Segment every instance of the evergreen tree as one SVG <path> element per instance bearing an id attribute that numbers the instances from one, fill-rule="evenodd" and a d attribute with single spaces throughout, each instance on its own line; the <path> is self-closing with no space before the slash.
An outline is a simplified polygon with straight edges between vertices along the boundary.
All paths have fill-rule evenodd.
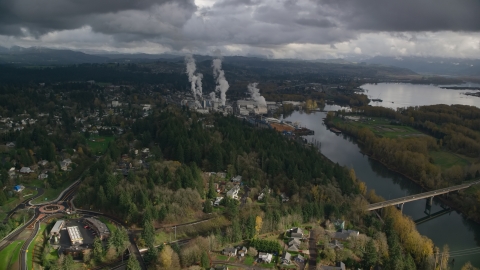
<path id="1" fill-rule="evenodd" d="M 209 269 L 210 265 L 210 261 L 208 255 L 206 251 L 203 251 L 201 256 L 201 260 L 200 265 L 205 269 Z"/>
<path id="2" fill-rule="evenodd" d="M 209 186 L 207 196 L 208 199 L 213 199 L 215 198 L 217 194 L 216 195 L 215 187 L 213 181 L 213 180 L 211 177 L 209 181 Z"/>
<path id="3" fill-rule="evenodd" d="M 126 268 L 128 270 L 141 270 L 141 269 L 140 265 L 138 261 L 135 257 L 136 256 L 131 255 L 128 260 Z"/>
<path id="4" fill-rule="evenodd" d="M 95 237 L 93 245 L 93 257 L 97 262 L 101 262 L 102 259 L 104 254 L 103 255 L 104 251 L 101 240 L 97 237 Z"/>
<path id="5" fill-rule="evenodd" d="M 367 243 L 365 249 L 365 251 L 363 255 L 363 264 L 365 269 L 369 269 L 373 268 L 376 264 L 378 260 L 378 256 L 374 241 L 372 240 L 374 239 L 370 239 Z"/>

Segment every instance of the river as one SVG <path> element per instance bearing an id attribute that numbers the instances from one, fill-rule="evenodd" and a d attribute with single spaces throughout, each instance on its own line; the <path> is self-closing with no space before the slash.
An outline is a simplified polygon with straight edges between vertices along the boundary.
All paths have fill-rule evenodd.
<path id="1" fill-rule="evenodd" d="M 327 129 L 323 124 L 322 119 L 326 116 L 326 112 L 305 113 L 296 111 L 284 120 L 300 123 L 304 126 L 315 131 L 315 135 L 305 136 L 306 140 L 320 142 L 321 153 L 331 160 L 349 168 L 354 168 L 357 177 L 366 183 L 369 190 L 374 189 L 377 194 L 387 199 L 392 199 L 423 192 L 421 187 L 405 177 L 388 169 L 378 162 L 361 153 L 358 145 L 351 137 L 344 135 L 337 135 Z M 452 253 L 451 258 L 455 258 L 455 263 L 452 269 L 459 269 L 469 260 L 475 267 L 480 267 L 480 225 L 466 219 L 459 213 L 452 211 L 443 215 L 417 225 L 418 231 L 432 240 L 436 246 L 442 248 L 446 243 Z M 420 200 L 404 204 L 403 212 L 415 221 L 427 217 L 426 211 L 426 200 Z M 431 214 L 444 210 L 439 200 L 434 199 L 434 203 L 430 210 Z M 470 99 L 479 99 L 474 101 L 456 102 L 464 104 L 480 106 L 480 98 L 468 97 Z M 407 104 L 414 93 L 407 94 L 400 104 Z M 330 107 L 327 104 L 326 111 L 340 109 L 337 107 Z M 447 100 L 443 100 L 445 104 L 452 104 Z M 412 93 L 416 89 L 410 89 Z"/>
<path id="2" fill-rule="evenodd" d="M 480 97 L 468 96 L 464 94 L 467 92 L 479 92 L 479 90 L 455 90 L 443 89 L 438 86 L 432 85 L 419 85 L 396 83 L 381 83 L 377 84 L 366 84 L 361 87 L 365 90 L 365 94 L 371 99 L 382 99 L 382 102 L 372 102 L 371 105 L 393 108 L 428 105 L 441 104 L 457 104 L 470 105 L 480 107 Z M 470 84 L 468 85 L 462 85 L 460 86 L 479 87 L 480 85 L 474 84 Z"/>

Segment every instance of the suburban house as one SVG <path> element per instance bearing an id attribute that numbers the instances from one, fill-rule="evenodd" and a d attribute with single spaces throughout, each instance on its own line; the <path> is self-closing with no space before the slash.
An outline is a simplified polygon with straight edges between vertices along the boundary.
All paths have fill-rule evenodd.
<path id="1" fill-rule="evenodd" d="M 344 230 L 345 228 L 345 221 L 343 220 L 337 219 L 339 220 L 335 220 L 333 223 L 334 225 L 337 230 Z"/>
<path id="2" fill-rule="evenodd" d="M 238 199 L 238 192 L 240 191 L 240 187 L 238 186 L 233 187 L 231 190 L 229 190 L 226 195 L 228 196 L 227 197 L 235 199 Z"/>
<path id="3" fill-rule="evenodd" d="M 10 148 L 11 148 L 15 147 L 15 143 L 13 142 L 9 142 L 5 145 Z"/>
<path id="4" fill-rule="evenodd" d="M 339 262 L 335 265 L 337 266 L 324 266 L 322 265 L 318 268 L 316 269 L 327 270 L 346 270 L 345 264 L 343 262 Z"/>
<path id="5" fill-rule="evenodd" d="M 269 253 L 265 253 L 261 252 L 258 255 L 258 260 L 261 262 L 267 263 L 271 263 L 271 261 L 273 257 L 273 255 Z"/>
<path id="6" fill-rule="evenodd" d="M 299 246 L 301 243 L 301 242 L 299 238 L 290 238 L 290 242 L 289 240 L 288 245 L 295 245 Z"/>
<path id="7" fill-rule="evenodd" d="M 294 261 L 298 263 L 304 263 L 305 261 L 305 259 L 302 255 L 298 254 L 294 257 Z"/>
<path id="8" fill-rule="evenodd" d="M 64 159 L 63 162 L 68 166 L 72 163 L 71 159 L 67 158 L 68 159 Z"/>
<path id="9" fill-rule="evenodd" d="M 288 251 L 297 252 L 300 250 L 298 245 L 292 244 L 293 245 L 289 245 L 287 249 Z"/>
<path id="10" fill-rule="evenodd" d="M 350 237 L 354 237 L 359 235 L 359 232 L 354 230 L 340 230 L 342 231 L 335 232 L 332 237 L 335 240 L 345 241 L 349 239 Z"/>
<path id="11" fill-rule="evenodd" d="M 286 252 L 285 252 L 281 259 L 282 264 L 290 264 L 291 262 L 291 257 L 292 257 L 290 253 Z"/>
<path id="12" fill-rule="evenodd" d="M 241 183 L 242 179 L 242 176 L 238 175 L 234 177 L 232 177 L 231 181 L 235 183 Z"/>
<path id="13" fill-rule="evenodd" d="M 302 229 L 301 229 L 297 227 L 298 228 L 294 228 L 290 230 L 291 236 L 293 238 L 303 238 L 303 233 Z"/>
<path id="14" fill-rule="evenodd" d="M 212 204 L 215 206 L 219 206 L 221 201 L 223 200 L 223 197 L 216 197 L 215 202 Z"/>
<path id="15" fill-rule="evenodd" d="M 339 249 L 341 249 L 339 250 L 343 249 L 343 244 L 341 244 L 338 240 L 334 240 L 328 244 L 328 248 L 329 247 L 336 250 Z"/>
<path id="16" fill-rule="evenodd" d="M 21 185 L 18 185 L 14 186 L 14 191 L 19 192 L 20 192 L 25 189 L 25 187 Z"/>
<path id="17" fill-rule="evenodd" d="M 41 180 L 48 178 L 48 174 L 44 173 L 40 173 L 42 174 L 38 175 L 38 179 Z"/>
<path id="18" fill-rule="evenodd" d="M 30 169 L 32 168 L 27 167 L 23 167 L 20 169 L 20 173 L 24 173 L 26 174 L 34 172 Z"/>
<path id="19" fill-rule="evenodd" d="M 232 257 L 237 255 L 237 249 L 235 248 L 225 248 L 222 253 L 227 256 L 231 256 Z"/>
<path id="20" fill-rule="evenodd" d="M 60 163 L 60 169 L 64 171 L 67 171 L 68 169 L 68 164 L 63 161 L 61 162 Z"/>
<path id="21" fill-rule="evenodd" d="M 48 161 L 46 160 L 42 160 L 37 163 L 41 166 L 44 166 L 48 164 Z"/>
<path id="22" fill-rule="evenodd" d="M 261 193 L 258 197 L 258 201 L 260 201 L 265 197 L 265 193 Z"/>
<path id="23" fill-rule="evenodd" d="M 237 255 L 243 257 L 247 254 L 247 248 L 244 246 L 240 247 L 238 247 Z"/>
<path id="24" fill-rule="evenodd" d="M 287 195 L 283 193 L 280 195 L 282 199 L 282 202 L 288 202 L 289 200 L 288 196 L 285 196 Z"/>

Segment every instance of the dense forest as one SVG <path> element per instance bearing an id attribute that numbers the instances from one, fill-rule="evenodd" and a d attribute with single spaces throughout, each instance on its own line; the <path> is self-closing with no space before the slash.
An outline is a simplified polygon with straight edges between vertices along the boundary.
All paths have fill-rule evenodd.
<path id="1" fill-rule="evenodd" d="M 365 232 L 374 245 L 374 250 L 385 255 L 378 257 L 364 251 L 368 241 L 357 241 L 352 250 L 339 251 L 332 259 L 331 254 L 337 253 L 327 248 L 321 252 L 321 260 L 334 262 L 338 260 L 345 261 L 349 267 L 362 266 L 361 260 L 372 262 L 369 256 L 374 256 L 373 265 L 380 264 L 389 269 L 399 269 L 394 266 L 402 261 L 403 269 L 412 269 L 432 263 L 433 245 L 431 241 L 419 235 L 407 218 L 395 214 L 396 210 L 384 217 L 392 220 L 391 224 L 410 224 L 403 226 L 382 225 L 380 221 L 365 211 L 367 203 L 363 196 L 365 189 L 364 184 L 356 179 L 354 171 L 332 163 L 322 156 L 317 149 L 267 129 L 257 129 L 232 116 L 211 115 L 206 117 L 186 110 L 181 111 L 172 107 L 165 107 L 160 111 L 135 123 L 131 133 L 120 136 L 110 144 L 106 156 L 90 168 L 90 172 L 83 182 L 75 200 L 77 206 L 97 210 L 121 217 L 128 223 L 133 223 L 143 228 L 139 244 L 150 247 L 156 244 L 155 230 L 166 224 L 175 224 L 205 217 L 213 211 L 209 201 L 216 196 L 213 178 L 206 176 L 205 171 L 225 172 L 227 181 L 231 176 L 240 175 L 248 189 L 245 202 L 226 198 L 222 202 L 224 212 L 215 211 L 211 221 L 186 234 L 198 239 L 188 247 L 188 252 L 180 250 L 176 253 L 164 248 L 159 254 L 150 253 L 146 260 L 162 269 L 162 257 L 167 255 L 178 261 L 175 265 L 186 267 L 201 259 L 202 254 L 199 250 L 209 248 L 215 250 L 243 240 L 252 240 L 251 246 L 265 251 L 278 248 L 277 244 L 254 240 L 256 235 L 281 231 L 302 224 L 340 218 L 348 220 L 348 227 Z M 148 168 L 132 170 L 125 176 L 112 169 L 126 155 L 132 155 L 128 147 L 128 138 L 136 138 L 135 147 L 157 148 L 153 157 L 148 158 Z M 266 186 L 273 191 L 259 204 L 251 203 Z M 289 203 L 282 203 L 282 195 L 290 198 Z M 422 245 L 413 245 L 411 241 L 422 242 Z M 390 243 L 394 249 L 389 251 Z"/>

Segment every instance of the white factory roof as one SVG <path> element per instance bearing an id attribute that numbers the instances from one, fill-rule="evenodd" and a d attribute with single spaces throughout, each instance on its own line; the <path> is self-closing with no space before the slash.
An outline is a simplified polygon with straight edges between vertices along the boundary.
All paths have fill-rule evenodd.
<path id="1" fill-rule="evenodd" d="M 72 243 L 74 242 L 83 241 L 83 237 L 82 237 L 80 232 L 78 226 L 73 226 L 71 227 L 67 227 L 68 233 Z"/>

